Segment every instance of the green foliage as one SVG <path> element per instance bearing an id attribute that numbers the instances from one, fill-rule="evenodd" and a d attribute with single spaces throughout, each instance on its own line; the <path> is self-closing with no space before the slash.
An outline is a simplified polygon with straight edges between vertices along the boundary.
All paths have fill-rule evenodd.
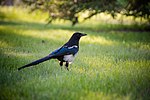
<path id="1" fill-rule="evenodd" d="M 97 14 L 104 12 L 106 12 L 110 14 L 115 18 L 116 14 L 120 13 L 121 14 L 129 16 L 140 17 L 142 17 L 150 21 L 150 10 L 149 12 L 150 6 L 150 1 L 148 0 L 142 0 L 144 1 L 136 0 L 35 0 L 25 0 L 23 1 L 29 5 L 31 5 L 33 10 L 38 9 L 49 12 L 49 22 L 51 22 L 53 20 L 59 19 L 63 19 L 72 21 L 72 25 L 74 25 L 79 22 L 80 13 L 84 13 L 88 11 L 87 16 L 82 18 L 85 20 L 88 19 Z"/>

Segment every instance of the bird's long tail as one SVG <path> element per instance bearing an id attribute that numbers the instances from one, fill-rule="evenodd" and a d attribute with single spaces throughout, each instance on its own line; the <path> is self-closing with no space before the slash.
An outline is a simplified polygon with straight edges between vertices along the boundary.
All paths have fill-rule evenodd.
<path id="1" fill-rule="evenodd" d="M 35 65 L 36 65 L 43 62 L 48 60 L 52 58 L 50 55 L 47 56 L 38 60 L 32 62 L 17 69 L 20 70 L 24 68 L 29 67 Z"/>

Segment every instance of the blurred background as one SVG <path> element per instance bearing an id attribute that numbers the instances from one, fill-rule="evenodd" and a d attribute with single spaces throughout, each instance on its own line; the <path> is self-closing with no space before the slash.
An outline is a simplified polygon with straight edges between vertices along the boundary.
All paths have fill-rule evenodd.
<path id="1" fill-rule="evenodd" d="M 13 6 L 17 7 L 21 7 L 25 9 L 29 9 L 31 12 L 36 11 L 40 11 L 40 12 L 45 14 L 45 18 L 42 18 L 41 16 L 41 20 L 45 20 L 47 23 L 51 23 L 52 21 L 61 20 L 70 21 L 72 25 L 73 25 L 84 22 L 89 19 L 92 18 L 96 21 L 91 23 L 94 24 L 102 23 L 117 24 L 133 24 L 142 25 L 140 24 L 149 25 L 150 23 L 150 1 L 148 0 L 142 0 L 144 1 L 136 0 L 90 0 L 0 0 L 0 5 L 2 6 L 13 7 Z M 1 10 L 1 19 L 3 14 Z"/>

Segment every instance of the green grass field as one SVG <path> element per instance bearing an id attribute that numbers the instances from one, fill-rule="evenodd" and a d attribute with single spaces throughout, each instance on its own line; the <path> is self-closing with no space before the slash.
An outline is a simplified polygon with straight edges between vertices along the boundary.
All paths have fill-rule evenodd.
<path id="1" fill-rule="evenodd" d="M 23 10 L 12 10 L 13 8 L 8 9 L 6 8 L 1 8 L 0 11 L 0 100 L 149 100 L 150 98 L 150 32 L 144 32 L 144 27 L 140 26 L 130 25 L 126 25 L 98 24 L 94 25 L 91 21 L 72 27 L 70 23 L 66 22 L 58 24 L 59 20 L 53 24 L 51 24 L 46 26 L 41 19 L 39 22 L 40 17 L 44 18 L 47 15 L 41 15 L 39 18 L 39 15 L 29 14 Z M 80 42 L 80 50 L 73 64 L 69 67 L 70 71 L 68 71 L 63 67 L 62 71 L 57 60 L 51 60 L 38 65 L 33 67 L 27 68 L 17 72 L 17 68 L 22 66 L 35 60 L 43 57 L 64 44 L 70 37 L 75 31 L 80 31 L 84 32 L 88 34 L 87 36 L 82 38 Z"/>

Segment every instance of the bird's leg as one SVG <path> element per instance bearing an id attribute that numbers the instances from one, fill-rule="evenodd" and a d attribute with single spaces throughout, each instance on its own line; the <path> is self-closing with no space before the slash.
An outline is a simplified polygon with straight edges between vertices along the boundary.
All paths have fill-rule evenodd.
<path id="1" fill-rule="evenodd" d="M 61 67 L 62 70 L 63 62 L 64 61 L 59 61 L 61 62 L 59 63 Z"/>
<path id="2" fill-rule="evenodd" d="M 60 66 L 63 66 L 63 61 L 60 61 Z"/>
<path id="3" fill-rule="evenodd" d="M 65 65 L 67 70 L 69 71 L 68 67 L 69 65 L 69 63 L 67 61 Z"/>

